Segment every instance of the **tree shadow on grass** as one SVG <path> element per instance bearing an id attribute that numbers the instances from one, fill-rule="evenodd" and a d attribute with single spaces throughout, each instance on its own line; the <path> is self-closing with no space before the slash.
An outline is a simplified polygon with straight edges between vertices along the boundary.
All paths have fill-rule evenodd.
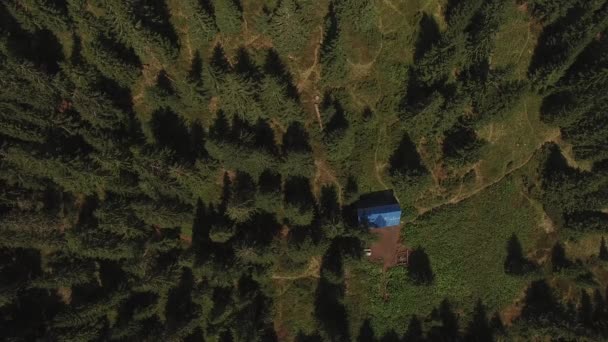
<path id="1" fill-rule="evenodd" d="M 298 122 L 293 122 L 288 128 L 286 132 L 283 137 L 283 152 L 288 153 L 289 151 L 300 152 L 308 152 L 312 151 L 309 141 L 309 136 L 302 124 Z"/>

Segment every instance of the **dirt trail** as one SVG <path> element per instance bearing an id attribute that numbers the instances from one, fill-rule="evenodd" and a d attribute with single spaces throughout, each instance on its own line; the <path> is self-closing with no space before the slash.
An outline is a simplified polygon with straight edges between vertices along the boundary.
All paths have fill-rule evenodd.
<path id="1" fill-rule="evenodd" d="M 395 120 L 384 125 L 380 128 L 378 133 L 378 137 L 374 154 L 374 170 L 375 176 L 378 182 L 383 187 L 383 191 L 389 188 L 383 179 L 381 174 L 388 165 L 388 163 L 382 163 L 378 161 L 378 151 L 381 145 L 382 138 L 388 134 L 387 127 L 391 126 L 397 122 L 398 122 L 398 119 Z M 396 194 L 395 197 L 399 203 L 399 199 Z"/>
<path id="2" fill-rule="evenodd" d="M 315 160 L 315 164 L 317 171 L 314 180 L 313 185 L 313 189 L 314 193 L 320 193 L 321 187 L 324 184 L 331 183 L 335 185 L 336 187 L 338 198 L 338 204 L 343 205 L 342 188 L 340 184 L 334 174 L 332 170 L 321 160 Z"/>
<path id="3" fill-rule="evenodd" d="M 306 88 L 310 89 L 310 95 L 313 106 L 320 129 L 323 130 L 323 125 L 319 108 L 319 97 L 318 92 L 315 86 L 315 82 L 320 79 L 321 75 L 319 68 L 320 49 L 322 45 L 324 37 L 323 27 L 321 24 L 318 28 L 319 32 L 319 39 L 314 50 L 314 57 L 313 64 L 304 71 L 300 72 L 299 77 L 300 80 L 296 86 L 296 87 L 300 93 L 304 93 Z M 309 79 L 312 73 L 316 76 L 314 80 Z"/>
<path id="4" fill-rule="evenodd" d="M 382 185 L 384 190 L 388 189 L 388 187 L 384 182 L 380 174 L 380 171 L 384 168 L 385 164 L 384 163 L 380 164 L 378 161 L 378 151 L 380 146 L 381 140 L 383 136 L 382 131 L 386 132 L 386 127 L 383 126 L 380 130 L 378 134 L 378 137 L 375 150 L 374 153 L 374 160 L 375 174 L 376 178 L 381 185 Z"/>
<path id="5" fill-rule="evenodd" d="M 542 204 L 536 200 L 530 197 L 525 191 L 521 191 L 522 196 L 523 196 L 530 202 L 532 206 L 538 209 L 542 216 L 541 221 L 539 226 L 542 228 L 545 233 L 549 234 L 555 232 L 556 228 L 555 224 L 547 214 L 543 208 Z"/>
<path id="6" fill-rule="evenodd" d="M 351 60 L 347 58 L 347 61 L 351 67 L 359 69 L 367 69 L 371 68 L 381 54 L 384 44 L 384 39 L 381 39 L 380 44 L 380 46 L 377 51 L 373 59 L 366 63 L 355 63 L 351 61 Z"/>
<path id="7" fill-rule="evenodd" d="M 541 148 L 544 143 L 551 141 L 555 141 L 562 135 L 558 130 L 557 134 L 548 137 L 543 141 L 537 147 L 534 152 L 530 154 L 528 158 L 518 165 L 505 172 L 502 176 L 497 179 L 482 186 L 470 192 L 463 194 L 456 195 L 444 202 L 430 207 L 422 208 L 418 208 L 419 216 L 427 212 L 446 205 L 451 204 L 455 204 L 467 199 L 496 184 L 501 181 L 508 176 L 522 168 L 526 166 L 532 159 L 537 151 Z"/>
<path id="8" fill-rule="evenodd" d="M 404 15 L 404 13 L 389 0 L 383 0 L 383 3 L 401 15 Z"/>

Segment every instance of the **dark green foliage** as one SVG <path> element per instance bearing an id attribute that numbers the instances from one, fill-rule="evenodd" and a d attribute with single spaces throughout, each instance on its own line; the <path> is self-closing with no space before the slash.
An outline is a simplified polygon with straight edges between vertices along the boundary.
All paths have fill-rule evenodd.
<path id="1" fill-rule="evenodd" d="M 606 261 L 608 260 L 608 250 L 604 237 L 602 236 L 599 249 L 599 254 L 598 254 L 600 259 Z"/>
<path id="2" fill-rule="evenodd" d="M 562 310 L 561 306 L 556 300 L 553 289 L 549 286 L 545 280 L 536 280 L 538 281 L 533 281 L 526 291 L 524 301 L 524 305 L 522 309 L 521 318 L 525 320 L 534 321 L 552 320 L 558 317 L 562 314 Z"/>
<path id="3" fill-rule="evenodd" d="M 407 328 L 404 338 L 406 341 L 419 342 L 424 340 L 424 333 L 422 327 L 422 325 L 420 321 L 416 315 L 412 315 Z"/>
<path id="4" fill-rule="evenodd" d="M 608 4 L 603 0 L 529 0 L 525 5 L 496 0 L 424 2 L 330 0 L 321 3 L 309 0 L 249 1 L 227 0 L 6 0 L 0 6 L 0 335 L 7 341 L 158 341 L 440 341 L 553 338 L 604 340 L 608 329 L 604 293 L 603 262 L 582 252 L 578 243 L 608 230 L 607 197 L 607 42 Z M 362 254 L 373 239 L 357 225 L 354 202 L 360 194 L 393 187 L 408 218 L 401 236 L 404 245 L 430 222 L 420 215 L 452 209 L 508 181 L 521 201 L 512 205 L 513 217 L 530 216 L 518 223 L 524 249 L 514 234 L 508 242 L 505 271 L 504 291 L 489 294 L 450 271 L 487 274 L 482 262 L 466 269 L 457 257 L 446 265 L 445 256 L 430 245 L 436 269 L 422 246 L 412 250 L 407 269 L 396 267 L 382 272 Z M 525 292 L 521 317 L 505 327 L 496 313 L 489 322 L 485 305 L 469 303 L 471 296 L 483 297 L 488 311 L 502 310 L 545 268 L 532 269 L 545 235 L 532 224 L 537 217 L 525 210 L 530 202 L 544 210 L 568 244 L 570 262 L 560 241 L 551 252 L 552 282 L 535 280 Z M 501 213 L 502 196 L 465 214 L 458 240 L 487 212 Z M 583 287 L 579 301 L 563 301 L 548 283 Z M 414 297 L 427 299 L 426 308 L 394 304 Z M 462 249 L 463 258 L 475 259 L 475 248 L 494 248 L 481 244 Z M 522 47 L 508 45 L 519 30 L 527 35 Z M 608 260 L 608 250 L 603 237 L 599 245 L 599 260 Z M 446 295 L 428 320 L 418 318 Z M 461 243 L 433 236 L 445 248 Z M 490 260 L 487 267 L 500 267 L 501 260 Z"/>
<path id="5" fill-rule="evenodd" d="M 478 138 L 474 130 L 464 122 L 459 122 L 445 133 L 443 144 L 443 153 L 446 161 L 456 165 L 462 165 L 471 163 L 477 160 L 480 150 L 483 145 L 483 141 Z"/>
<path id="6" fill-rule="evenodd" d="M 317 286 L 315 297 L 315 316 L 322 331 L 328 340 L 337 341 L 350 341 L 349 323 L 347 313 L 342 302 L 345 290 L 344 281 L 343 256 L 335 239 L 323 257 L 323 261 L 321 267 L 321 278 Z"/>
<path id="7" fill-rule="evenodd" d="M 227 34 L 234 34 L 240 31 L 242 18 L 242 10 L 240 0 L 213 0 L 214 15 L 216 24 L 220 32 Z"/>
<path id="8" fill-rule="evenodd" d="M 530 66 L 529 72 L 532 78 L 540 88 L 550 87 L 559 81 L 576 60 L 578 56 L 597 34 L 605 29 L 608 22 L 608 7 L 604 1 L 591 1 L 587 2 L 580 2 L 567 11 L 543 31 L 543 35 L 539 39 L 540 43 L 535 50 L 535 55 Z"/>
<path id="9" fill-rule="evenodd" d="M 359 330 L 359 334 L 357 337 L 357 342 L 372 342 L 376 340 L 374 332 L 370 324 L 370 323 L 369 319 L 366 319 L 361 326 Z"/>
<path id="10" fill-rule="evenodd" d="M 585 326 L 590 326 L 592 323 L 593 308 L 592 306 L 591 299 L 588 294 L 586 290 L 581 290 L 581 296 L 579 302 L 578 311 L 577 315 L 579 323 Z"/>
<path id="11" fill-rule="evenodd" d="M 465 341 L 491 341 L 494 339 L 493 328 L 490 323 L 487 316 L 486 309 L 481 300 L 478 300 L 476 305 L 474 309 L 473 315 L 471 321 L 466 329 L 465 336 Z"/>
<path id="12" fill-rule="evenodd" d="M 441 324 L 439 327 L 436 327 L 429 332 L 428 340 L 460 340 L 459 322 L 459 318 L 457 314 L 453 311 L 452 305 L 446 298 L 441 302 L 436 314 Z"/>
<path id="13" fill-rule="evenodd" d="M 605 324 L 604 320 L 606 319 L 606 303 L 599 289 L 595 289 L 593 296 L 593 312 L 591 317 L 592 321 L 598 326 L 605 328 Z"/>
<path id="14" fill-rule="evenodd" d="M 498 334 L 503 334 L 505 329 L 504 325 L 500 316 L 498 312 L 495 312 L 490 321 L 490 326 L 492 330 L 493 331 Z"/>

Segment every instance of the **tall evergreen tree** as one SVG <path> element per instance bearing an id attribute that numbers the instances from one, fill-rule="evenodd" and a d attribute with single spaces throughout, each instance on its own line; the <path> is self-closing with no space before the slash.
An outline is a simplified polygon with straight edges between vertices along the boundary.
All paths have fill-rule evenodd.
<path id="1" fill-rule="evenodd" d="M 242 10 L 240 0 L 213 0 L 213 5 L 216 25 L 219 29 L 220 33 L 229 35 L 230 34 L 234 34 L 240 32 L 242 20 Z"/>
<path id="2" fill-rule="evenodd" d="M 475 306 L 472 319 L 467 328 L 465 334 L 465 341 L 493 341 L 494 337 L 493 330 L 487 316 L 486 309 L 480 299 Z"/>
<path id="3" fill-rule="evenodd" d="M 593 321 L 599 323 L 606 317 L 606 304 L 604 299 L 599 289 L 595 289 L 593 297 L 593 308 L 594 306 L 593 315 Z"/>
<path id="4" fill-rule="evenodd" d="M 412 315 L 407 328 L 406 332 L 404 336 L 405 341 L 419 342 L 424 340 L 424 333 L 421 322 L 416 315 Z"/>
<path id="5" fill-rule="evenodd" d="M 590 326 L 592 323 L 593 308 L 592 305 L 591 300 L 586 290 L 582 289 L 581 292 L 581 296 L 579 302 L 578 311 L 578 315 L 577 313 L 579 323 L 585 326 Z"/>
<path id="6" fill-rule="evenodd" d="M 441 303 L 439 307 L 439 315 L 441 322 L 441 335 L 443 339 L 450 340 L 458 340 L 460 335 L 460 331 L 459 318 L 457 314 L 453 311 L 451 303 L 445 298 Z"/>
<path id="7" fill-rule="evenodd" d="M 602 236 L 599 249 L 599 257 L 601 260 L 608 261 L 608 248 L 606 245 L 606 243 L 604 237 Z"/>

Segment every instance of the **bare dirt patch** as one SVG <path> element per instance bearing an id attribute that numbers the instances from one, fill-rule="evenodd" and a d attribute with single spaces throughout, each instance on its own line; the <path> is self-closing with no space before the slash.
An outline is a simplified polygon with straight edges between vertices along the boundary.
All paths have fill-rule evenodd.
<path id="1" fill-rule="evenodd" d="M 190 246 L 192 243 L 192 238 L 193 237 L 189 236 L 183 234 L 180 234 L 180 239 L 186 246 Z"/>
<path id="2" fill-rule="evenodd" d="M 61 287 L 56 290 L 56 292 L 62 302 L 68 305 L 71 303 L 72 295 L 72 289 L 69 287 Z"/>
<path id="3" fill-rule="evenodd" d="M 408 250 L 400 242 L 400 238 L 401 226 L 395 226 L 391 227 L 370 229 L 371 233 L 377 235 L 377 240 L 370 246 L 371 252 L 370 260 L 377 262 L 382 262 L 385 271 L 389 268 L 399 264 L 399 255 Z"/>

